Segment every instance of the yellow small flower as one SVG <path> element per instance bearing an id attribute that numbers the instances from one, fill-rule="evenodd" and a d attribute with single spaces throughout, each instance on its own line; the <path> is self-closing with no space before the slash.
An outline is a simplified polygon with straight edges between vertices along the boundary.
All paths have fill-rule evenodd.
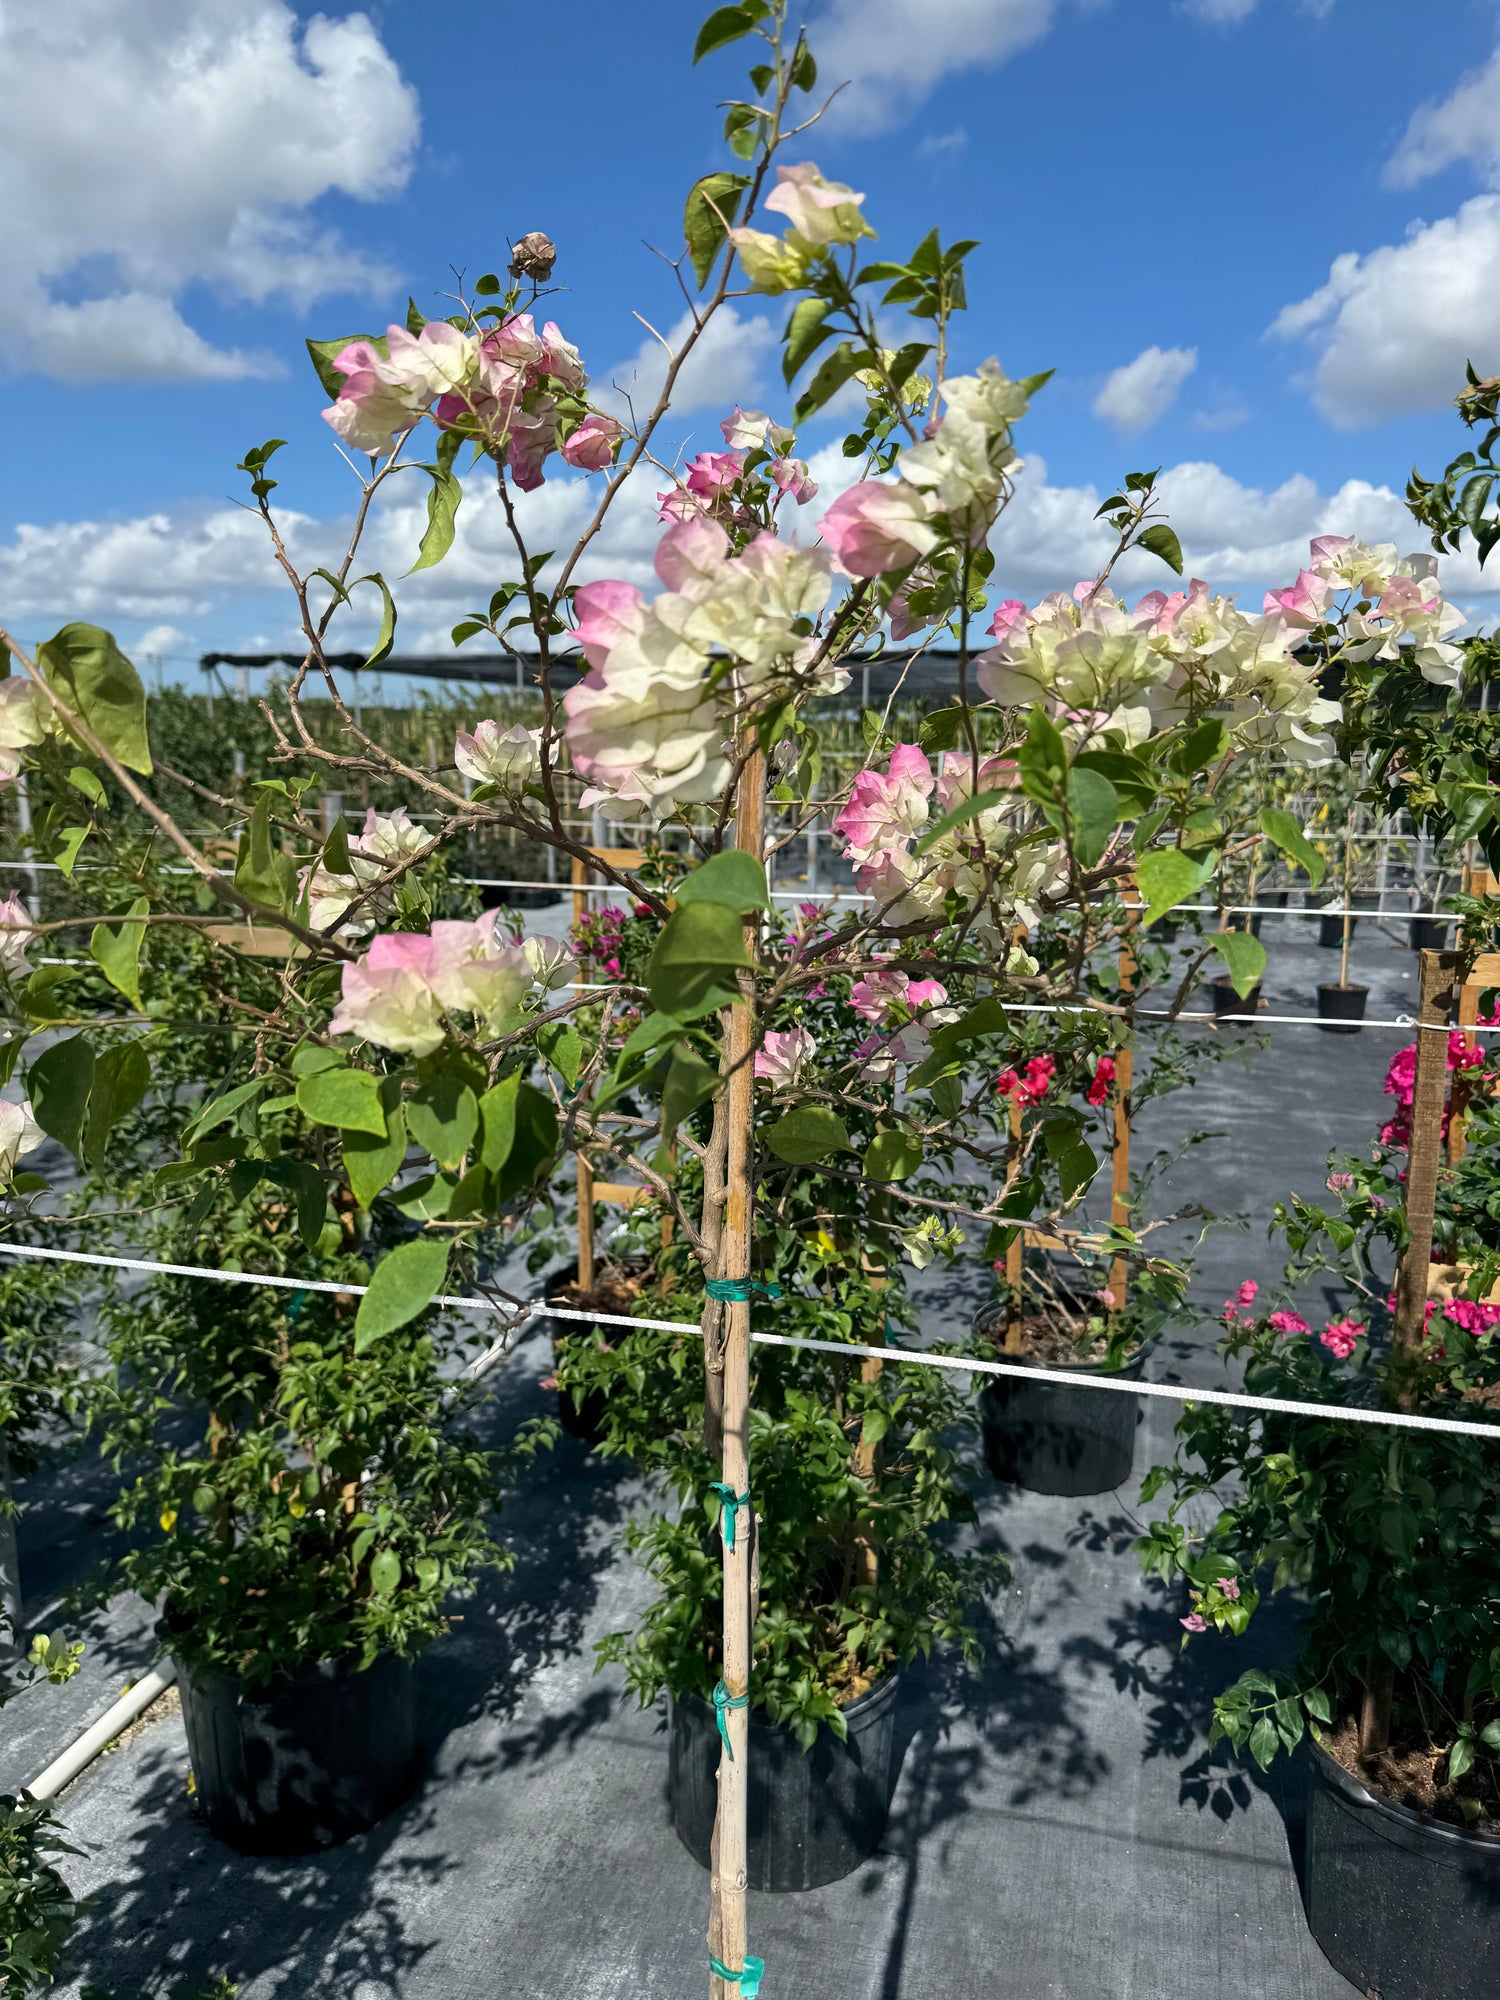
<path id="1" fill-rule="evenodd" d="M 159 1517 L 160 1526 L 163 1531 L 169 1533 L 174 1529 L 178 1519 L 177 1509 L 170 1507 L 165 1507 Z"/>

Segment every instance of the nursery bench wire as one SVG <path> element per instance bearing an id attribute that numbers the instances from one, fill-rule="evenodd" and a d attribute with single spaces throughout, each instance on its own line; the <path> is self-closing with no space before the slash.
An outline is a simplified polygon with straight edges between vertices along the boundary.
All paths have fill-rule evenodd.
<path id="1" fill-rule="evenodd" d="M 753 1344 L 822 1351 L 837 1356 L 875 1359 L 895 1364 L 944 1368 L 957 1372 L 1013 1377 L 1031 1382 L 1153 1397 L 1188 1404 L 1200 1403 L 1365 1424 L 1476 1436 L 1500 1443 L 1500 1426 L 1449 1418 L 1211 1390 L 1173 1384 L 1095 1375 L 976 1358 L 751 1331 Z M 201 1278 L 217 1282 L 360 1295 L 370 1288 L 360 1285 L 188 1266 L 15 1244 L 0 1244 L 0 1255 Z M 432 1304 L 499 1315 L 512 1309 L 529 1319 L 540 1316 L 702 1335 L 697 1322 L 677 1322 L 559 1307 L 539 1299 L 513 1309 L 473 1296 L 437 1295 Z M 486 1356 L 470 1368 L 481 1368 Z"/>

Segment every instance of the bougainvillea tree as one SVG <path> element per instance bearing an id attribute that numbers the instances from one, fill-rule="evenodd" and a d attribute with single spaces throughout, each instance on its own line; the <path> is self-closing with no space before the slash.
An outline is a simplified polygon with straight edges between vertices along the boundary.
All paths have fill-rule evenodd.
<path id="1" fill-rule="evenodd" d="M 533 230 L 434 319 L 416 310 L 378 335 L 309 343 L 331 430 L 360 484 L 355 527 L 339 560 L 305 572 L 294 562 L 273 505 L 272 440 L 241 465 L 295 606 L 306 654 L 266 710 L 279 775 L 252 786 L 232 862 L 159 803 L 140 680 L 106 632 L 71 624 L 33 655 L 12 638 L 0 698 L 0 774 L 45 769 L 79 804 L 46 835 L 81 870 L 127 815 L 166 861 L 129 902 L 37 929 L 18 903 L 3 926 L 8 1072 L 26 1077 L 27 1107 L 0 1107 L 0 1155 L 18 1201 L 39 1185 L 20 1163 L 43 1131 L 99 1155 L 114 1121 L 148 1092 L 164 1016 L 152 997 L 153 938 L 165 927 L 274 926 L 290 953 L 274 992 L 246 1010 L 218 1118 L 196 1111 L 162 1195 L 202 1214 L 278 1164 L 284 1120 L 295 1113 L 316 1139 L 285 1177 L 310 1249 L 332 1211 L 354 1228 L 384 1189 L 417 1169 L 431 1178 L 416 1233 L 377 1260 L 351 1335 L 359 1349 L 389 1338 L 442 1293 L 465 1235 L 520 1221 L 575 1150 L 649 1188 L 701 1276 L 707 1440 L 731 1495 L 757 1497 L 748 1451 L 749 1323 L 764 1194 L 789 1170 L 875 1186 L 865 1247 L 896 1264 L 972 1244 L 988 1253 L 1029 1220 L 1073 1231 L 1099 1159 L 1088 1138 L 1129 1013 L 1090 982 L 1128 933 L 1192 897 L 1227 859 L 1266 839 L 1314 873 L 1318 859 L 1288 812 L 1227 810 L 1224 774 L 1256 760 L 1332 760 L 1340 709 L 1321 689 L 1325 661 L 1403 659 L 1431 683 L 1453 685 L 1462 663 L 1429 562 L 1325 536 L 1294 583 L 1247 609 L 1198 580 L 1127 601 L 1111 581 L 1123 556 L 1183 565 L 1152 474 L 1131 473 L 1099 509 L 1116 543 L 1101 574 L 1032 607 L 1007 595 L 992 537 L 1024 473 L 1016 433 L 1047 377 L 1011 378 L 961 320 L 968 244 L 926 235 L 905 259 L 874 243 L 879 218 L 807 157 L 821 88 L 807 42 L 786 32 L 783 0 L 747 0 L 709 18 L 697 54 L 748 40 L 755 61 L 724 126 L 731 161 L 688 192 L 676 273 L 692 309 L 651 408 L 601 398 L 547 304 L 559 251 Z M 383 615 L 372 663 L 390 651 L 399 610 L 387 579 L 361 571 L 361 541 L 385 488 L 411 479 L 429 496 L 417 569 L 445 558 L 465 491 L 487 480 L 508 531 L 488 605 L 455 628 L 457 645 L 487 635 L 539 694 L 539 726 L 480 721 L 432 765 L 394 757 L 361 727 L 330 662 L 339 621 L 373 593 Z M 428 859 L 498 829 L 589 864 L 651 935 L 643 971 L 574 983 L 575 963 L 550 939 L 511 939 L 494 918 L 435 920 L 417 885 Z M 716 1997 L 747 1975 L 744 1853 L 754 1542 L 723 1510 L 722 1768 L 710 1943 Z M 725 412 L 722 450 L 669 456 L 674 389 L 714 320 L 746 293 L 784 300 L 782 410 Z M 909 742 L 893 731 L 896 700 L 866 715 L 864 765 L 845 783 L 823 783 L 818 706 L 849 688 L 848 656 L 888 629 L 913 660 L 936 639 L 957 650 L 950 687 Z M 773 917 L 766 861 L 820 824 L 849 859 L 858 893 Z M 601 573 L 593 551 L 630 482 L 657 492 L 661 526 L 651 592 Z M 557 477 L 588 482 L 588 520 L 568 551 L 532 547 L 524 495 Z M 89 958 L 116 997 L 56 1038 L 55 971 L 26 957 L 43 942 L 47 959 Z M 842 492 L 819 494 L 802 442 L 853 401 Z M 402 809 L 324 825 L 317 798 L 365 782 L 405 798 Z M 640 867 L 593 854 L 577 811 L 595 810 L 649 855 Z M 1225 931 L 1205 942 L 1247 992 L 1264 960 L 1255 938 Z M 311 699 L 333 704 L 341 737 L 309 721 Z M 492 1292 L 514 1329 L 527 1304 Z M 1035 1008 L 1065 1007 L 1038 1041 Z"/>

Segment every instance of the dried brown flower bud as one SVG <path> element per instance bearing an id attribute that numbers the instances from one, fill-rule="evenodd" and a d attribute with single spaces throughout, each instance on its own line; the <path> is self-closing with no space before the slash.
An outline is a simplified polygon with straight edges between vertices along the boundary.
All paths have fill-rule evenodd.
<path id="1" fill-rule="evenodd" d="M 513 259 L 509 267 L 510 275 L 517 278 L 529 278 L 539 283 L 545 282 L 551 275 L 557 256 L 557 248 L 544 232 L 535 231 L 527 234 L 513 245 Z"/>

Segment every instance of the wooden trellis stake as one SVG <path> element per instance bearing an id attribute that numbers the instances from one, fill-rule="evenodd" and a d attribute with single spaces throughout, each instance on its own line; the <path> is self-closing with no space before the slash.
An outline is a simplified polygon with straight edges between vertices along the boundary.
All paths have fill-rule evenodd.
<path id="1" fill-rule="evenodd" d="M 1465 978 L 1463 953 L 1423 950 L 1419 955 L 1419 1009 L 1406 1196 L 1408 1243 L 1397 1274 L 1396 1305 L 1392 1336 L 1393 1356 L 1397 1363 L 1397 1406 L 1408 1407 L 1411 1388 L 1400 1381 L 1400 1363 L 1412 1361 L 1420 1349 L 1425 1329 L 1437 1182 L 1442 1153 L 1442 1120 L 1447 1091 L 1447 1036 L 1436 1031 L 1449 1025 L 1457 992 Z M 1491 967 L 1486 984 L 1500 979 L 1500 953 L 1481 954 L 1469 972 L 1469 978 L 1481 977 Z"/>
<path id="2" fill-rule="evenodd" d="M 594 1286 L 596 1251 L 593 1208 L 598 1201 L 631 1204 L 643 1197 L 645 1189 L 629 1185 L 597 1181 L 585 1151 L 581 1146 L 576 1153 L 578 1224 L 578 1287 L 585 1294 Z M 590 900 L 585 889 L 592 871 L 579 856 L 572 857 L 573 907 L 575 929 L 587 914 Z M 646 859 L 644 851 L 628 848 L 594 848 L 591 853 L 606 864 L 621 868 L 634 868 Z M 581 993 L 586 985 L 581 964 L 575 991 Z"/>
<path id="3" fill-rule="evenodd" d="M 1124 1227 L 1130 1220 L 1130 1110 L 1129 1097 L 1133 1082 L 1133 1048 L 1124 1043 L 1117 1049 L 1113 1108 L 1111 1218 L 1112 1227 Z M 1133 1000 L 1136 968 L 1135 935 L 1138 923 L 1139 893 L 1133 881 L 1123 891 L 1128 913 L 1126 934 L 1121 943 L 1118 963 L 1120 992 L 1128 1007 Z M 1122 1253 L 1111 1262 L 1109 1282 L 1116 1312 L 1124 1309 L 1127 1303 L 1128 1262 Z"/>
<path id="4" fill-rule="evenodd" d="M 719 1712 L 724 1741 L 719 1760 L 717 1806 L 711 1858 L 711 1906 L 708 1939 L 710 1956 L 734 1972 L 744 1968 L 747 1943 L 747 1834 L 753 1547 L 758 1533 L 753 1499 L 724 1511 L 721 1692 L 726 1698 Z M 737 1286 L 737 1296 L 723 1301 L 723 1399 L 721 1480 L 732 1496 L 749 1495 L 750 1306 L 748 1284 L 753 1228 L 753 1060 L 755 1044 L 754 973 L 740 974 L 741 999 L 728 1010 L 725 1197 L 716 1276 Z M 751 729 L 737 786 L 735 847 L 763 862 L 763 798 L 766 766 Z M 710 1972 L 710 2000 L 740 2000 L 740 1985 Z M 759 957 L 759 913 L 746 921 L 743 941 L 752 961 Z"/>
<path id="5" fill-rule="evenodd" d="M 1452 1090 L 1447 1142 L 1447 1157 L 1450 1165 L 1457 1165 L 1464 1158 L 1466 1150 L 1466 1109 L 1469 1097 L 1469 1085 L 1461 1073 L 1455 1075 Z M 1457 1024 L 1460 1029 L 1472 1029 L 1477 1021 L 1480 994 L 1487 982 L 1471 972 L 1459 991 Z M 1485 896 L 1496 893 L 1496 876 L 1490 871 L 1465 865 L 1461 891 L 1467 895 Z M 1472 1054 L 1477 1040 L 1472 1033 L 1465 1033 L 1465 1047 Z"/>

